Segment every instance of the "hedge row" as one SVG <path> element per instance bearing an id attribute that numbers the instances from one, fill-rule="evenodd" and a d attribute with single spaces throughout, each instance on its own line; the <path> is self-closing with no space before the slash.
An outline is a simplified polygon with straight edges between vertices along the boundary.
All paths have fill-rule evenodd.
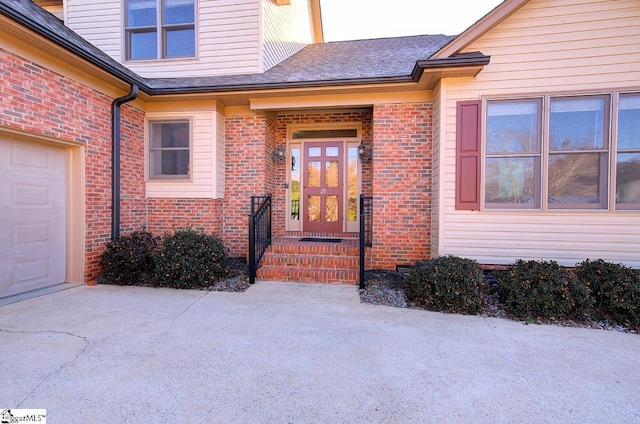
<path id="1" fill-rule="evenodd" d="M 158 287 L 189 288 L 207 287 L 228 275 L 227 260 L 222 239 L 216 235 L 196 231 L 192 229 L 184 229 L 157 238 L 147 231 L 138 231 L 118 237 L 114 241 L 107 243 L 105 252 L 101 255 L 100 266 L 104 269 L 99 279 L 100 283 L 124 285 L 150 285 Z"/>
<path id="2" fill-rule="evenodd" d="M 571 319 L 580 320 L 588 318 L 610 321 L 629 328 L 640 329 L 640 270 L 601 260 L 586 260 L 580 263 L 572 270 L 564 267 L 553 261 L 526 261 L 518 260 L 504 271 L 494 271 L 498 284 L 498 296 L 505 310 L 518 318 L 530 320 Z M 444 256 L 435 259 L 420 261 L 413 265 L 404 283 L 407 299 L 417 305 L 432 310 L 476 314 L 484 305 L 487 289 L 480 266 L 476 261 L 452 256 Z"/>

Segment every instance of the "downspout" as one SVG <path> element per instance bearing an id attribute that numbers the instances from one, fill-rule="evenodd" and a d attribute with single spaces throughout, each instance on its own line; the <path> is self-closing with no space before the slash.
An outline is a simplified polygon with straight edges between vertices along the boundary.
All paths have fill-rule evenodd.
<path id="1" fill-rule="evenodd" d="M 138 85 L 132 84 L 130 93 L 122 97 L 115 99 L 112 104 L 112 241 L 120 235 L 120 152 L 121 137 L 120 126 L 120 106 L 137 98 L 139 91 Z"/>

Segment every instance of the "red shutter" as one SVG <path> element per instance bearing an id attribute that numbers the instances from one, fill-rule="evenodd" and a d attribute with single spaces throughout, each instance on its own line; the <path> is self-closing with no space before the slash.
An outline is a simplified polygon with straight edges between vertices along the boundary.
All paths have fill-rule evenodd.
<path id="1" fill-rule="evenodd" d="M 473 101 L 461 101 L 457 103 L 456 162 L 456 210 L 480 210 L 480 183 L 481 149 L 481 100 Z"/>

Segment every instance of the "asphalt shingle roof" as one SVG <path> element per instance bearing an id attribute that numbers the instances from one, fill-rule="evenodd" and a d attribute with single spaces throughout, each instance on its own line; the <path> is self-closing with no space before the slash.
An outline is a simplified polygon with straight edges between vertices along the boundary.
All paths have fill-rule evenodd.
<path id="1" fill-rule="evenodd" d="M 294 55 L 261 74 L 230 75 L 212 77 L 147 79 L 148 84 L 154 88 L 180 87 L 233 86 L 281 84 L 281 83 L 324 82 L 406 77 L 410 76 L 417 61 L 427 59 L 455 37 L 440 35 L 421 35 L 415 36 L 335 42 L 309 45 Z"/>
<path id="2" fill-rule="evenodd" d="M 65 42 L 73 47 L 73 52 L 103 68 L 108 71 L 114 71 L 116 74 L 121 73 L 123 77 L 127 77 L 131 82 L 136 81 L 141 82 L 143 79 L 137 74 L 115 60 L 98 48 L 67 27 L 57 18 L 34 3 L 30 0 L 0 0 L 0 13 L 7 15 L 37 33 L 45 32 L 55 38 L 53 41 L 66 47 Z"/>
<path id="3" fill-rule="evenodd" d="M 170 78 L 143 78 L 106 54 L 66 26 L 55 17 L 28 0 L 2 0 L 0 11 L 22 24 L 128 82 L 140 85 L 143 91 L 154 92 L 206 91 L 244 89 L 303 84 L 339 84 L 403 78 L 410 77 L 417 61 L 427 59 L 455 37 L 442 35 L 428 35 L 334 42 L 308 45 L 294 55 L 261 74 L 248 74 L 202 77 Z"/>

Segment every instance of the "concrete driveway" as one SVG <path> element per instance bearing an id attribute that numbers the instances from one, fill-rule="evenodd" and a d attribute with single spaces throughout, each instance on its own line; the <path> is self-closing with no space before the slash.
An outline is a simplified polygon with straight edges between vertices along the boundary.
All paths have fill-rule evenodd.
<path id="1" fill-rule="evenodd" d="M 243 294 L 111 286 L 79 287 L 0 307 L 0 408 L 46 408 L 49 423 L 178 423 L 640 423 L 640 336 L 610 331 L 530 325 L 500 319 L 453 315 L 359 304 L 356 287 L 260 282 Z"/>

